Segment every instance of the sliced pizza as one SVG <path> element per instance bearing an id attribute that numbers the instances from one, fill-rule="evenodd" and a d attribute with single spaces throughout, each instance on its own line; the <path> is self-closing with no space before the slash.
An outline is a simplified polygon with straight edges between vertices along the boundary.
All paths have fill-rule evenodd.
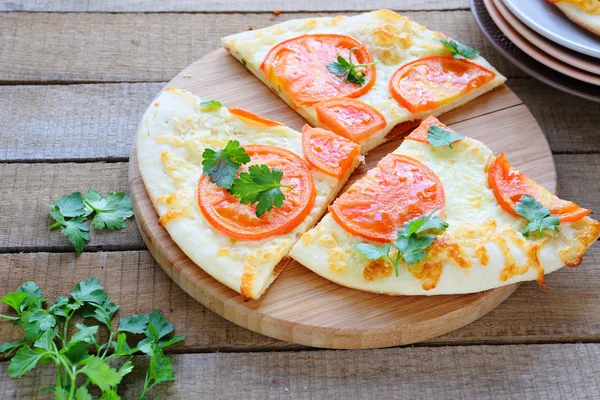
<path id="1" fill-rule="evenodd" d="M 407 137 L 397 150 L 381 159 L 377 166 L 356 182 L 329 207 L 329 212 L 316 227 L 304 234 L 289 254 L 311 270 L 341 285 L 373 292 L 401 295 L 430 295 L 478 292 L 522 281 L 537 280 L 542 286 L 544 276 L 566 265 L 572 267 L 579 265 L 587 249 L 600 236 L 600 223 L 587 216 L 591 212 L 572 202 L 560 199 L 511 166 L 503 153 L 497 157 L 481 142 L 460 135 L 430 116 Z"/>
<path id="2" fill-rule="evenodd" d="M 204 101 L 184 90 L 166 88 L 148 109 L 138 129 L 136 145 L 140 172 L 152 202 L 160 218 L 159 222 L 169 233 L 173 240 L 193 262 L 219 281 L 250 299 L 258 298 L 281 271 L 288 259 L 287 255 L 299 236 L 316 223 L 361 159 L 359 145 L 326 130 L 305 126 L 302 133 L 293 130 L 280 123 L 238 108 L 226 108 L 216 101 Z"/>
<path id="3" fill-rule="evenodd" d="M 506 80 L 476 50 L 453 40 L 441 33 L 432 31 L 417 23 L 390 10 L 379 10 L 351 17 L 342 16 L 291 20 L 268 28 L 244 32 L 223 38 L 223 46 L 247 68 L 284 100 L 311 124 L 325 128 L 360 144 L 363 153 L 394 137 L 409 131 L 427 116 L 441 114 L 459 106 L 502 84 Z"/>
<path id="4" fill-rule="evenodd" d="M 545 0 L 556 5 L 570 20 L 584 28 L 600 36 L 600 0 Z"/>

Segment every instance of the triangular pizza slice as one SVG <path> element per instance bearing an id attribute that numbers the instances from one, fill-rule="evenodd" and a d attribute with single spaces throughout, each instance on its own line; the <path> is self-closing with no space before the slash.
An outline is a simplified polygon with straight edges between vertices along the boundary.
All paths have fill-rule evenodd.
<path id="1" fill-rule="evenodd" d="M 430 295 L 478 292 L 521 281 L 536 280 L 543 286 L 543 276 L 566 265 L 573 267 L 579 265 L 587 249 L 600 235 L 600 223 L 587 216 L 590 211 L 571 202 L 560 199 L 511 166 L 503 153 L 496 157 L 482 142 L 459 135 L 433 117 L 429 117 L 407 137 L 399 148 L 386 156 L 362 178 L 356 182 L 329 207 L 330 212 L 311 230 L 304 234 L 289 254 L 311 270 L 341 285 L 373 292 L 401 295 Z"/>
<path id="2" fill-rule="evenodd" d="M 454 40 L 441 33 L 432 31 L 417 23 L 390 10 L 380 10 L 349 17 L 341 16 L 291 20 L 263 29 L 244 32 L 226 37 L 222 41 L 223 46 L 246 67 L 310 123 L 332 131 L 360 144 L 363 153 L 394 137 L 409 131 L 427 116 L 441 114 L 459 106 L 502 84 L 506 80 L 476 50 Z"/>
<path id="3" fill-rule="evenodd" d="M 150 198 L 160 218 L 159 222 L 188 257 L 214 278 L 248 298 L 257 299 L 278 275 L 288 259 L 287 255 L 298 237 L 317 222 L 362 157 L 357 144 L 323 129 L 306 126 L 301 133 L 269 119 L 238 108 L 226 108 L 216 101 L 205 101 L 183 90 L 166 88 L 146 112 L 139 127 L 136 141 L 139 169 Z"/>

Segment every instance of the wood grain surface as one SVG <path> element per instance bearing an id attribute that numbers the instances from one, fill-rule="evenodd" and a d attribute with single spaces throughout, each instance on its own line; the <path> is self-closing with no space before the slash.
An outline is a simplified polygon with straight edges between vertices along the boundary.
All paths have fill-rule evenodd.
<path id="1" fill-rule="evenodd" d="M 124 161 L 128 159 L 135 130 L 147 106 L 167 82 L 151 83 L 88 84 L 56 85 L 0 86 L 0 132 L 0 161 L 10 162 L 19 161 L 61 162 L 76 161 Z M 600 152 L 600 142 L 596 133 L 600 124 L 600 106 L 572 96 L 566 102 L 564 94 L 530 78 L 509 80 L 508 85 L 526 105 L 542 128 L 554 152 Z"/>
<path id="2" fill-rule="evenodd" d="M 252 28 L 261 28 L 294 18 L 316 17 L 315 13 L 282 14 L 276 18 L 271 13 L 249 14 L 226 13 L 218 14 L 137 14 L 37 13 L 0 13 L 0 36 L 4 44 L 0 47 L 0 83 L 57 82 L 131 82 L 168 81 L 193 62 L 219 47 L 221 37 Z M 433 29 L 441 31 L 480 50 L 487 59 L 507 77 L 525 75 L 510 64 L 484 39 L 469 11 L 449 11 L 407 12 L 403 14 Z M 323 12 L 324 16 L 337 15 Z"/>
<path id="3" fill-rule="evenodd" d="M 326 1 L 304 0 L 291 1 L 283 0 L 240 0 L 234 1 L 212 0 L 133 0 L 129 1 L 117 0 L 0 0 L 0 11 L 59 12 L 200 12 L 270 12 L 277 10 L 284 12 L 313 11 L 355 11 L 388 8 L 398 10 L 437 10 L 468 9 L 468 0 L 446 0 L 442 2 L 435 0 L 372 0 L 368 1 L 354 0 L 330 0 Z"/>
<path id="4" fill-rule="evenodd" d="M 503 301 L 516 289 L 516 284 L 476 294 L 445 296 L 386 296 L 349 289 L 329 282 L 292 260 L 260 300 L 244 301 L 243 297 L 216 281 L 191 261 L 171 239 L 166 230 L 158 225 L 158 217 L 147 194 L 137 166 L 137 157 L 134 145 L 130 159 L 129 183 L 138 226 L 151 253 L 167 274 L 185 291 L 205 306 L 238 325 L 275 338 L 310 346 L 349 349 L 386 347 L 423 341 L 466 325 L 484 315 Z M 512 164 L 552 191 L 556 191 L 556 175 L 550 149 L 542 132 L 529 111 L 509 89 L 502 87 L 444 116 L 442 120 L 463 135 L 482 140 L 495 152 L 505 151 Z M 220 48 L 185 69 L 166 86 L 185 89 L 206 99 L 218 98 L 224 105 L 243 107 L 299 130 L 305 121 L 239 63 Z M 374 149 L 367 155 L 366 162 L 356 170 L 346 187 L 376 165 L 379 160 L 397 147 L 401 140 L 395 140 Z M 524 147 L 517 138 L 530 144 Z"/>
<path id="5" fill-rule="evenodd" d="M 177 382 L 158 387 L 155 393 L 166 399 L 333 399 L 355 400 L 403 399 L 454 400 L 483 399 L 596 399 L 600 397 L 600 344 L 549 344 L 543 345 L 474 346 L 415 348 L 399 348 L 379 350 L 243 353 L 187 354 L 172 356 Z M 48 365 L 19 380 L 0 380 L 0 398 L 35 398 L 40 387 L 54 384 L 53 366 Z M 140 372 L 141 368 L 136 368 L 132 374 L 126 377 L 121 394 L 130 399 L 138 396 L 144 379 Z M 133 362 L 140 367 L 146 360 L 138 356 Z M 0 363 L 0 375 L 6 374 L 6 363 Z"/>

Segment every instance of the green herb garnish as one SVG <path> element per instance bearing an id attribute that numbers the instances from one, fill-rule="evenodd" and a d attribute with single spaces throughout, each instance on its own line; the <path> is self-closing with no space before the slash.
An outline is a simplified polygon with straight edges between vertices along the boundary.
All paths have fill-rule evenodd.
<path id="1" fill-rule="evenodd" d="M 426 255 L 424 250 L 430 246 L 434 241 L 437 235 L 445 230 L 449 225 L 439 218 L 432 215 L 438 210 L 435 210 L 429 214 L 412 220 L 406 223 L 403 228 L 398 231 L 396 240 L 379 247 L 364 243 L 357 244 L 354 246 L 370 260 L 376 260 L 382 257 L 390 262 L 394 268 L 396 276 L 398 276 L 400 263 L 403 259 L 408 265 L 413 264 L 423 259 Z M 392 245 L 396 248 L 396 252 L 395 258 L 391 255 Z"/>
<path id="2" fill-rule="evenodd" d="M 523 195 L 515 208 L 515 212 L 529 221 L 522 233 L 524 237 L 529 237 L 530 233 L 537 233 L 542 237 L 544 229 L 550 229 L 557 232 L 559 231 L 559 219 L 555 216 L 550 215 L 549 208 L 545 208 L 533 197 L 529 195 Z"/>
<path id="3" fill-rule="evenodd" d="M 90 240 L 89 233 L 89 226 L 84 223 L 89 215 L 94 214 L 92 224 L 97 230 L 106 227 L 111 230 L 126 228 L 125 220 L 133 215 L 133 209 L 130 196 L 120 192 L 110 193 L 106 198 L 102 198 L 101 194 L 94 190 L 89 190 L 84 199 L 80 192 L 75 192 L 58 199 L 55 205 L 50 205 L 50 216 L 56 221 L 49 226 L 50 230 L 60 227 L 61 231 L 73 246 L 78 255 L 82 252 L 86 242 Z"/>
<path id="4" fill-rule="evenodd" d="M 436 38 L 436 40 L 442 43 L 452 54 L 456 58 L 460 58 L 471 59 L 479 55 L 479 50 L 475 49 L 451 39 L 450 41 L 442 38 Z"/>
<path id="5" fill-rule="evenodd" d="M 21 326 L 24 331 L 23 339 L 2 344 L 0 350 L 7 356 L 15 352 L 8 366 L 8 372 L 11 377 L 18 378 L 39 365 L 50 363 L 56 364 L 56 385 L 40 390 L 53 392 L 56 399 L 80 400 L 93 398 L 88 389 L 91 385 L 97 386 L 103 399 L 119 399 L 118 387 L 124 377 L 135 369 L 132 360 L 134 354 L 143 353 L 150 357 L 143 390 L 138 399 L 143 399 L 154 386 L 175 379 L 170 358 L 164 355 L 163 348 L 184 340 L 182 336 L 167 336 L 175 329 L 160 312 L 154 311 L 148 315 L 137 315 L 120 319 L 117 329 L 113 329 L 111 321 L 119 307 L 108 299 L 108 295 L 97 279 L 89 279 L 76 285 L 69 297 L 60 296 L 49 308 L 42 308 L 45 301 L 42 292 L 34 282 L 26 282 L 15 291 L 6 295 L 0 300 L 15 310 L 16 316 L 0 314 L 0 318 L 14 321 L 14 326 Z M 96 319 L 100 324 L 88 325 L 77 322 L 74 326 L 78 329 L 69 337 L 69 325 L 75 318 Z M 128 333 L 141 335 L 145 337 L 131 348 L 128 343 Z M 104 343 L 99 342 L 99 329 L 107 330 L 108 340 Z"/>
<path id="6" fill-rule="evenodd" d="M 341 56 L 337 56 L 337 62 L 332 62 L 327 65 L 327 69 L 334 74 L 341 77 L 344 77 L 344 81 L 354 83 L 362 87 L 366 80 L 364 71 L 357 71 L 357 68 L 366 67 L 377 64 L 379 62 L 375 62 L 366 64 L 359 64 L 357 65 L 352 62 L 352 52 L 358 48 L 356 46 L 349 51 L 348 61 Z"/>
<path id="7" fill-rule="evenodd" d="M 203 167 L 203 173 L 209 176 L 212 182 L 219 186 L 229 190 L 232 186 L 239 168 L 244 164 L 250 162 L 250 158 L 244 149 L 240 147 L 239 141 L 229 141 L 223 149 L 215 151 L 209 148 L 205 149 L 202 155 L 203 159 L 202 163 Z"/>
<path id="8" fill-rule="evenodd" d="M 448 130 L 436 125 L 431 125 L 428 129 L 428 134 L 427 139 L 430 144 L 436 147 L 443 146 L 449 146 L 452 150 L 452 143 L 459 140 L 463 139 L 463 136 L 453 133 Z"/>
<path id="9" fill-rule="evenodd" d="M 203 107 L 219 108 L 223 106 L 222 105 L 219 101 L 215 100 L 211 100 L 207 101 L 204 101 L 200 102 L 200 106 Z"/>

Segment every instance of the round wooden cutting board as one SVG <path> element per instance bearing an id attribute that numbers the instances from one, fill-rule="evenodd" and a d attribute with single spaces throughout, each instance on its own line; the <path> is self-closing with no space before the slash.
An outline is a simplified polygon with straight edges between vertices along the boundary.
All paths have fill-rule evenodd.
<path id="1" fill-rule="evenodd" d="M 236 324 L 271 337 L 310 346 L 353 349 L 386 347 L 418 342 L 449 332 L 468 324 L 489 312 L 515 291 L 517 284 L 475 294 L 434 296 L 395 296 L 381 295 L 350 289 L 328 281 L 292 260 L 259 300 L 245 301 L 241 295 L 219 283 L 192 262 L 171 239 L 167 231 L 158 225 L 158 217 L 147 194 L 138 169 L 135 144 L 130 159 L 129 179 L 137 223 L 150 252 L 168 275 L 189 294 L 206 307 Z M 439 118 L 461 134 L 482 140 L 497 154 L 503 150 L 512 164 L 554 192 L 556 188 L 556 174 L 551 152 L 542 131 L 526 107 L 514 93 L 505 87 L 501 87 Z M 194 63 L 172 80 L 167 86 L 186 89 L 206 100 L 215 99 L 227 106 L 238 106 L 281 122 L 299 131 L 304 124 L 304 120 L 275 95 L 236 60 L 221 49 L 210 54 Z M 370 152 L 364 165 L 358 168 L 350 181 L 358 179 L 381 158 L 398 147 L 402 139 L 395 139 Z"/>

